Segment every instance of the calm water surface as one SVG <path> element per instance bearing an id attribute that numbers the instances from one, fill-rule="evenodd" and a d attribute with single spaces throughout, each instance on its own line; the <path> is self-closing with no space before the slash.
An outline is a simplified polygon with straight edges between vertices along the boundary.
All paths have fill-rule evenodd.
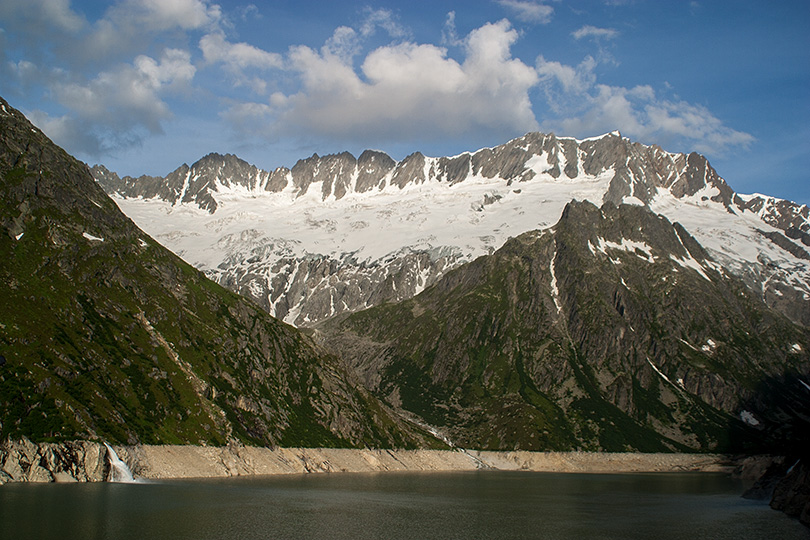
<path id="1" fill-rule="evenodd" d="M 770 509 L 766 503 L 740 499 L 742 485 L 724 475 L 699 473 L 612 475 L 489 472 L 302 475 L 208 481 L 181 481 L 135 484 L 8 485 L 0 487 L 0 538 L 17 539 L 286 539 L 598 539 L 777 539 L 810 538 L 810 531 L 796 521 Z"/>

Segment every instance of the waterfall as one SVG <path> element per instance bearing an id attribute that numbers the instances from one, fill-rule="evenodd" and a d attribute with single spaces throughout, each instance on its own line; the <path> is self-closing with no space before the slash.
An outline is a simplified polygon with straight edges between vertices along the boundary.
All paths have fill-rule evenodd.
<path id="1" fill-rule="evenodd" d="M 125 462 L 121 460 L 113 448 L 109 444 L 104 443 L 107 449 L 107 453 L 110 464 L 110 470 L 107 481 L 112 482 L 130 483 L 135 481 L 129 468 Z"/>

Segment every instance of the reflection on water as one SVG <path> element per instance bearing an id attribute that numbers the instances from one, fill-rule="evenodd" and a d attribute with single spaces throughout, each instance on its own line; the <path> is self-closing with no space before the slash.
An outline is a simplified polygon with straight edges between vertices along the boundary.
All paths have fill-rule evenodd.
<path id="1" fill-rule="evenodd" d="M 586 475 L 488 471 L 476 473 L 405 473 L 312 475 L 138 484 L 7 485 L 0 487 L 0 538 L 83 539 L 142 539 L 146 538 L 201 539 L 305 538 L 310 539 L 463 539 L 478 538 L 601 539 L 714 539 L 809 538 L 807 528 L 762 503 L 740 499 L 741 485 L 724 475 L 701 473 L 614 475 Z"/>

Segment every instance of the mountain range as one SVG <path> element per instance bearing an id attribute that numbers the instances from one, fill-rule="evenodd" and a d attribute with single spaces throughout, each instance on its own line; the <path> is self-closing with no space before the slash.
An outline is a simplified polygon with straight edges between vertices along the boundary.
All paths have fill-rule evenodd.
<path id="1" fill-rule="evenodd" d="M 501 247 L 507 239 L 531 230 L 551 228 L 571 199 L 588 200 L 599 206 L 604 203 L 641 205 L 682 225 L 730 273 L 744 280 L 765 302 L 802 325 L 810 324 L 810 213 L 809 207 L 761 195 L 741 195 L 734 192 L 701 154 L 671 154 L 658 147 L 633 143 L 616 132 L 584 141 L 533 132 L 500 146 L 451 157 L 431 158 L 415 152 L 398 163 L 382 152 L 366 151 L 357 158 L 348 153 L 306 158 L 292 167 L 263 171 L 231 155 L 209 154 L 191 166 L 184 165 L 165 177 L 122 178 L 100 166 L 93 167 L 93 176 L 139 226 L 218 283 L 254 300 L 271 314 L 297 326 L 308 326 L 340 313 L 352 312 L 386 302 L 408 299 L 433 284 L 449 270 Z"/>
<path id="2" fill-rule="evenodd" d="M 414 154 L 399 163 L 379 152 L 313 157 L 268 173 L 232 156 L 210 155 L 163 178 L 122 178 L 98 165 L 91 170 L 59 149 L 6 102 L 0 100 L 0 254 L 0 273 L 7 290 L 0 307 L 0 436 L 41 440 L 88 439 L 124 443 L 252 444 L 270 446 L 475 447 L 489 449 L 751 451 L 803 441 L 810 425 L 810 331 L 808 327 L 808 208 L 785 201 L 736 194 L 699 154 L 676 154 L 631 142 L 615 133 L 583 141 L 533 133 L 494 148 L 444 159 Z"/>
<path id="3" fill-rule="evenodd" d="M 437 284 L 412 299 L 332 319 L 318 326 L 320 338 L 347 361 L 372 391 L 393 406 L 418 415 L 458 446 L 494 449 L 643 451 L 647 452 L 761 448 L 763 429 L 773 436 L 772 406 L 743 401 L 742 397 L 762 396 L 762 383 L 788 375 L 791 381 L 806 379 L 810 366 L 806 349 L 810 332 L 768 307 L 740 279 L 726 272 L 683 227 L 640 206 L 604 204 L 600 209 L 589 202 L 572 201 L 552 228 L 519 234 L 494 253 L 448 272 Z M 794 410 L 810 404 L 810 387 L 795 394 Z M 803 409 L 801 426 L 810 427 L 808 409 Z M 796 426 L 782 416 L 781 428 Z"/>

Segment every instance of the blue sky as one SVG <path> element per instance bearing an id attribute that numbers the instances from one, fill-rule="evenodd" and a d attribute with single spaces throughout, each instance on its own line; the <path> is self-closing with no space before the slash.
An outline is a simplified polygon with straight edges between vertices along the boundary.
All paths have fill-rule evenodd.
<path id="1" fill-rule="evenodd" d="M 810 204 L 810 1 L 519 0 L 402 2 L 285 0 L 270 2 L 187 0 L 3 0 L 0 4 L 0 94 L 72 154 L 89 163 L 101 163 L 124 175 L 163 175 L 210 152 L 233 153 L 264 169 L 293 165 L 298 158 L 347 150 L 357 155 L 366 148 L 384 150 L 397 160 L 417 150 L 434 157 L 492 146 L 535 130 L 583 138 L 618 129 L 630 139 L 676 151 L 705 153 L 719 173 L 740 193 L 759 192 Z"/>

